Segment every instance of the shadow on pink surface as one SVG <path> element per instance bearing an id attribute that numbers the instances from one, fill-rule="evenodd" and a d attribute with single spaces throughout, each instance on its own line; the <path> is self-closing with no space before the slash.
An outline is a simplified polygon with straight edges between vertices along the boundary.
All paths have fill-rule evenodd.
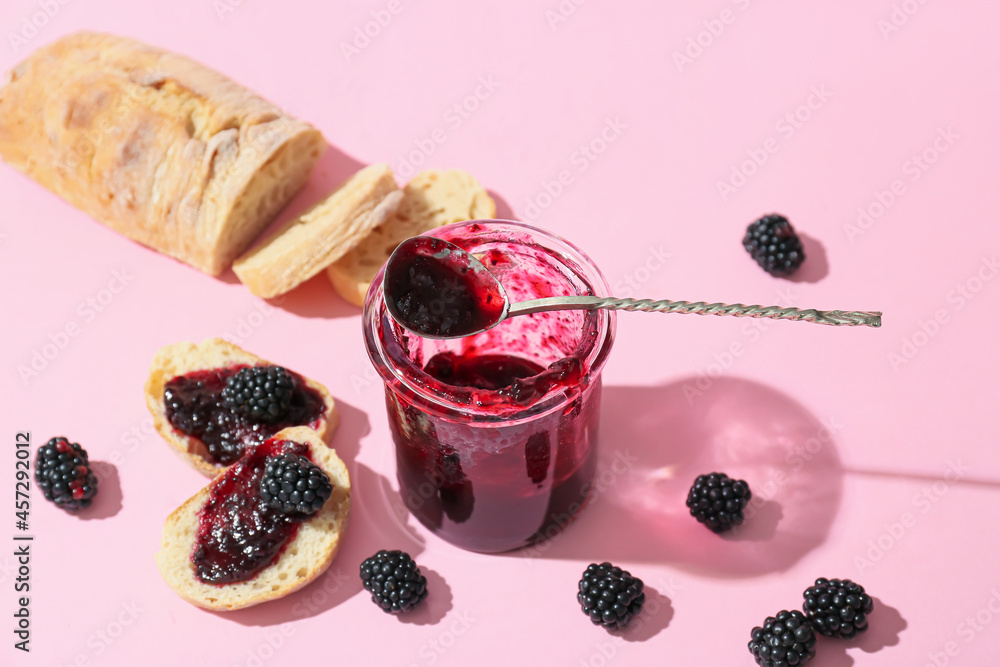
<path id="1" fill-rule="evenodd" d="M 361 561 L 383 548 L 408 550 L 414 556 L 421 551 L 421 545 L 401 529 L 397 520 L 388 515 L 388 508 L 378 496 L 383 477 L 356 461 L 361 439 L 371 430 L 367 414 L 338 398 L 337 405 L 340 416 L 340 424 L 330 443 L 348 468 L 351 478 L 351 518 L 341 540 L 341 548 L 328 570 L 304 588 L 283 598 L 246 609 L 228 612 L 209 612 L 222 619 L 249 626 L 273 626 L 315 616 L 335 607 L 358 594 L 369 595 L 362 588 L 359 571 Z M 442 579 L 434 582 L 435 588 L 446 589 Z M 383 613 L 373 606 L 372 614 Z M 450 610 L 450 591 L 447 604 Z"/>
<path id="2" fill-rule="evenodd" d="M 872 477 L 890 480 L 903 480 L 921 482 L 942 482 L 948 485 L 981 487 L 995 490 L 1000 489 L 1000 479 L 973 478 L 968 476 L 968 472 L 971 468 L 963 462 L 962 457 L 957 457 L 949 461 L 949 468 L 942 474 L 930 474 L 923 472 L 866 469 L 853 467 L 845 467 L 845 474 Z M 942 495 L 939 491 L 938 495 Z"/>
<path id="3" fill-rule="evenodd" d="M 674 615 L 674 609 L 670 599 L 651 586 L 646 586 L 644 589 L 646 596 L 642 611 L 627 627 L 621 630 L 609 631 L 609 634 L 617 636 L 628 642 L 642 642 L 652 638 L 668 627 Z"/>
<path id="4" fill-rule="evenodd" d="M 239 279 L 236 275 L 232 268 L 227 268 L 221 275 L 214 277 L 221 282 L 228 284 L 240 284 L 241 281 Z"/>
<path id="5" fill-rule="evenodd" d="M 856 659 L 847 653 L 858 649 L 865 653 L 875 653 L 885 648 L 896 646 L 900 643 L 900 633 L 907 628 L 908 624 L 897 609 L 887 605 L 878 598 L 873 596 L 875 606 L 870 618 L 868 630 L 849 641 L 829 638 L 820 636 L 817 642 L 816 658 L 809 663 L 812 667 L 852 667 Z"/>
<path id="6" fill-rule="evenodd" d="M 269 305 L 305 318 L 333 319 L 360 315 L 361 309 L 347 302 L 335 291 L 324 270 L 317 275 L 285 294 L 275 298 L 266 300 Z"/>
<path id="7" fill-rule="evenodd" d="M 91 461 L 91 468 L 98 479 L 98 492 L 90 507 L 73 513 L 81 520 L 98 520 L 113 517 L 123 508 L 123 495 L 118 471 L 116 465 L 102 461 Z"/>
<path id="8" fill-rule="evenodd" d="M 416 625 L 434 625 L 441 621 L 453 607 L 453 597 L 450 587 L 441 575 L 435 571 L 425 566 L 420 566 L 421 573 L 426 577 L 427 581 L 428 596 L 420 605 L 411 611 L 397 615 L 397 619 L 400 623 Z"/>
<path id="9" fill-rule="evenodd" d="M 841 501 L 844 474 L 834 440 L 836 423 L 823 423 L 792 399 L 762 384 L 737 378 L 719 378 L 697 394 L 691 393 L 697 379 L 687 378 L 661 387 L 606 387 L 603 398 L 600 463 L 590 501 L 569 529 L 549 540 L 515 552 L 511 556 L 575 559 L 580 560 L 666 563 L 699 575 L 725 578 L 757 576 L 786 570 L 825 541 Z M 745 511 L 745 523 L 724 536 L 714 534 L 691 517 L 684 501 L 696 476 L 717 470 L 747 481 L 754 497 Z"/>
<path id="10" fill-rule="evenodd" d="M 487 188 L 487 192 L 494 201 L 496 206 L 496 219 L 517 221 L 519 219 L 508 201 L 492 189 Z"/>
<path id="11" fill-rule="evenodd" d="M 804 254 L 806 258 L 799 270 L 788 279 L 792 282 L 818 283 L 829 274 L 829 264 L 825 246 L 818 240 L 806 234 L 799 232 L 798 235 L 802 241 Z"/>

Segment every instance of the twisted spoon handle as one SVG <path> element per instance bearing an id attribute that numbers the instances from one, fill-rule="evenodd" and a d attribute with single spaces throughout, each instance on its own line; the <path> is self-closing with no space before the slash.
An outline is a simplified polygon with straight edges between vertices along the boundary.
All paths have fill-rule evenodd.
<path id="1" fill-rule="evenodd" d="M 807 310 L 788 307 L 714 303 L 662 300 L 658 301 L 644 299 L 585 297 L 572 297 L 552 297 L 511 304 L 507 317 L 546 311 L 575 309 L 594 310 L 599 309 L 673 313 L 796 320 L 834 326 L 858 326 L 881 327 L 881 312 L 867 312 L 834 310 L 830 311 Z"/>

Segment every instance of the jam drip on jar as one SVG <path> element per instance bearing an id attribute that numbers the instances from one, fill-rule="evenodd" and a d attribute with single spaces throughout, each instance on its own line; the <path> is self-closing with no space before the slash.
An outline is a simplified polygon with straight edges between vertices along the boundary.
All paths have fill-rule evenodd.
<path id="1" fill-rule="evenodd" d="M 294 383 L 294 388 L 289 408 L 275 420 L 263 421 L 239 414 L 227 407 L 222 396 L 227 380 L 247 365 L 237 365 L 231 367 L 199 371 L 176 377 L 165 384 L 164 395 L 167 419 L 175 429 L 185 435 L 198 439 L 207 446 L 209 462 L 224 466 L 232 464 L 240 458 L 247 447 L 261 443 L 284 428 L 299 425 L 312 425 L 324 412 L 324 403 L 321 396 L 306 385 L 302 377 L 289 371 Z"/>
<path id="2" fill-rule="evenodd" d="M 299 524 L 308 516 L 297 513 L 285 513 L 265 505 L 260 494 L 260 483 L 268 457 L 284 454 L 297 454 L 311 459 L 309 446 L 284 440 L 269 440 L 252 448 L 220 477 L 211 484 L 208 501 L 199 513 L 199 522 L 192 559 L 198 579 L 204 583 L 220 585 L 247 581 L 279 558 L 285 547 L 295 537 Z"/>
<path id="3" fill-rule="evenodd" d="M 467 257 L 453 255 L 446 242 L 432 237 L 419 237 L 401 250 L 387 267 L 384 293 L 394 301 L 387 304 L 393 314 L 407 329 L 427 336 L 444 337 L 461 337 L 489 328 L 500 320 L 504 310 L 504 299 L 495 280 L 477 280 L 476 270 L 482 272 L 484 268 L 471 266 Z"/>

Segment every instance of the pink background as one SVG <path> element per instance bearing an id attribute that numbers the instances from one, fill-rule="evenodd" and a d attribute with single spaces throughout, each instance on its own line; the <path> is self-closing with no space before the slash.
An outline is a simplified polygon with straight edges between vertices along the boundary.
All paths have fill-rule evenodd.
<path id="1" fill-rule="evenodd" d="M 569 532 L 537 549 L 495 557 L 466 553 L 436 539 L 400 511 L 382 394 L 362 349 L 358 310 L 342 302 L 321 275 L 274 305 L 256 299 L 228 273 L 219 281 L 141 247 L 102 227 L 6 166 L 0 168 L 0 273 L 5 295 L 0 401 L 7 462 L 0 465 L 9 541 L 13 531 L 14 436 L 30 429 L 35 446 L 58 434 L 83 443 L 106 476 L 96 507 L 76 518 L 33 496 L 32 654 L 21 654 L 5 630 L 0 663 L 48 665 L 290 665 L 294 664 L 455 665 L 754 664 L 745 647 L 752 627 L 780 609 L 799 606 L 801 593 L 817 576 L 856 578 L 879 600 L 868 634 L 850 643 L 821 642 L 815 665 L 988 665 L 1000 654 L 1000 459 L 995 455 L 999 357 L 987 343 L 1000 325 L 996 90 L 1000 8 L 988 2 L 851 1 L 832 4 L 714 0 L 700 3 L 611 2 L 349 2 L 49 0 L 51 18 L 41 17 L 38 0 L 6 0 L 0 13 L 0 66 L 8 68 L 37 46 L 84 27 L 121 33 L 195 57 L 317 125 L 333 147 L 285 217 L 316 200 L 360 165 L 387 160 L 403 182 L 419 167 L 466 167 L 497 196 L 501 215 L 534 222 L 569 238 L 592 256 L 619 294 L 885 311 L 882 330 L 837 329 L 798 323 L 623 314 L 606 376 L 603 430 L 604 491 Z M 206 613 L 180 600 L 161 580 L 152 562 L 165 516 L 206 482 L 153 435 L 141 391 L 150 360 L 160 345 L 220 335 L 326 384 L 338 400 L 344 421 L 332 441 L 353 473 L 355 509 L 342 551 L 324 579 L 285 599 L 233 614 Z M 608 559 L 631 570 L 653 590 L 641 623 L 619 637 L 592 626 L 577 607 L 574 587 L 586 563 Z M 374 608 L 356 578 L 359 561 L 383 547 L 409 549 L 427 574 L 433 591 L 424 609 L 397 620 Z M 765 503 L 736 536 L 720 540 L 687 517 L 682 498 L 695 475 L 717 468 L 745 478 Z M 755 266 L 739 243 L 748 222 L 772 210 L 787 214 L 806 239 L 807 263 L 794 281 L 774 279 Z M 15 603 L 12 547 L 0 547 L 0 606 L 9 628 Z M 80 328 L 36 375 L 24 379 L 18 371 L 71 323 Z M 391 20 L 353 54 L 343 50 L 374 17 Z"/>

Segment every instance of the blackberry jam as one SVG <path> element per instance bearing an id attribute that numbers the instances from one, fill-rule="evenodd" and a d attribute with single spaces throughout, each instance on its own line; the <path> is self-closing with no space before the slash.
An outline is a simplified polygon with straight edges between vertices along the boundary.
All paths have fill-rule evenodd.
<path id="1" fill-rule="evenodd" d="M 435 534 L 465 549 L 501 553 L 556 534 L 583 509 L 595 470 L 601 384 L 599 375 L 613 344 L 615 317 L 610 311 L 556 311 L 509 318 L 490 330 L 463 339 L 437 340 L 404 331 L 388 314 L 381 287 L 381 276 L 376 277 L 366 300 L 363 324 L 368 353 L 386 385 L 386 401 L 402 500 L 413 515 Z M 602 275 L 586 256 L 570 244 L 538 228 L 507 221 L 475 221 L 439 228 L 430 234 L 460 246 L 480 259 L 502 284 L 512 302 L 552 296 L 608 295 L 608 288 Z M 419 300 L 409 304 L 419 311 Z"/>
<path id="2" fill-rule="evenodd" d="M 167 419 L 177 431 L 201 441 L 206 446 L 209 462 L 223 466 L 230 465 L 240 458 L 247 447 L 261 443 L 285 427 L 303 425 L 315 428 L 324 410 L 324 403 L 321 396 L 306 385 L 302 377 L 288 370 L 294 384 L 288 409 L 278 417 L 267 421 L 240 414 L 228 407 L 222 396 L 228 379 L 248 365 L 235 365 L 229 367 L 199 371 L 176 377 L 165 383 L 164 396 Z"/>
<path id="3" fill-rule="evenodd" d="M 412 330 L 428 336 L 443 337 L 463 336 L 487 328 L 501 319 L 504 313 L 504 299 L 494 284 L 482 285 L 475 278 L 475 269 L 467 256 L 456 257 L 440 239 L 424 235 L 400 249 L 394 256 L 391 271 L 386 267 L 385 284 L 396 301 L 388 304 L 392 313 Z"/>
<path id="4" fill-rule="evenodd" d="M 226 584 L 247 581 L 279 558 L 285 547 L 295 537 L 300 522 L 309 517 L 298 513 L 285 513 L 267 506 L 261 498 L 260 483 L 268 457 L 284 454 L 296 454 L 311 459 L 310 450 L 307 445 L 284 440 L 271 439 L 252 448 L 210 486 L 208 503 L 199 511 L 199 522 L 192 559 L 198 579 L 209 584 Z"/>

